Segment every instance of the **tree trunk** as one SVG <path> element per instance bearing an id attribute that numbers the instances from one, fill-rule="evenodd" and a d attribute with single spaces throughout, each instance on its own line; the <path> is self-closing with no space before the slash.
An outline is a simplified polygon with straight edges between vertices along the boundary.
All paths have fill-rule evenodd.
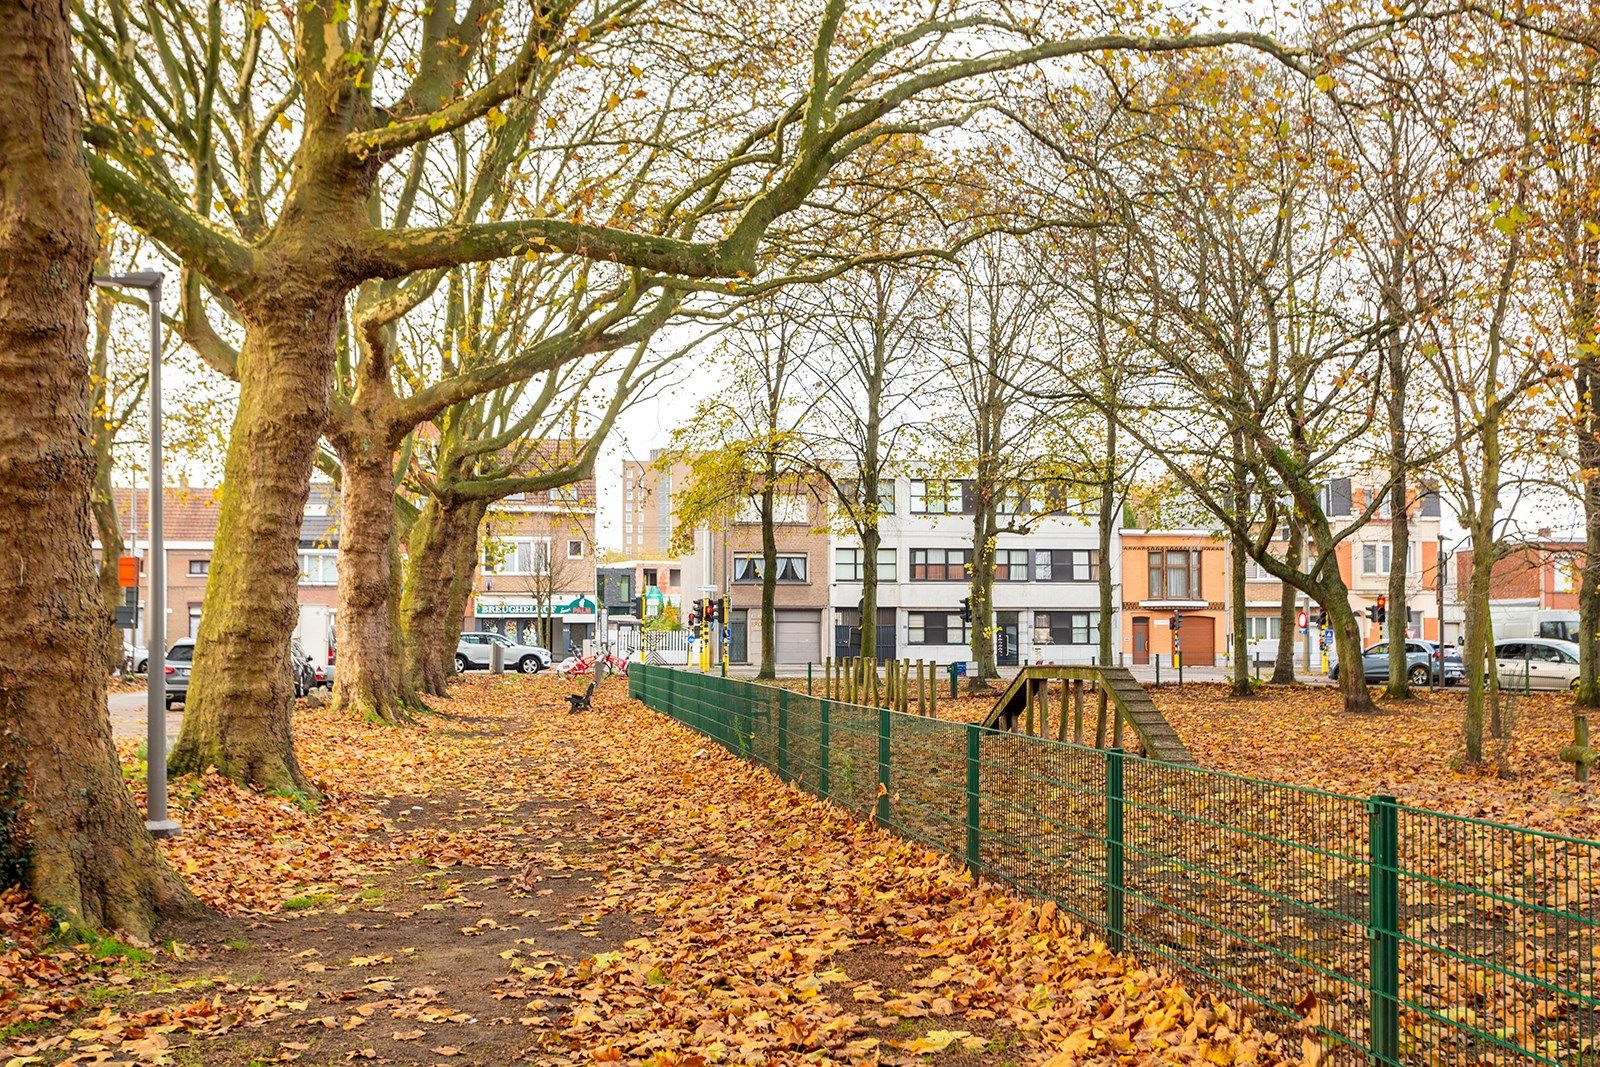
<path id="1" fill-rule="evenodd" d="M 295 758 L 291 733 L 292 679 L 288 664 L 290 641 L 297 619 L 298 555 L 300 533 L 314 455 L 326 417 L 327 388 L 341 303 L 320 290 L 302 295 L 293 293 L 245 308 L 246 338 L 239 361 L 240 399 L 229 441 L 215 547 L 211 562 L 182 731 L 168 763 L 173 774 L 199 773 L 212 766 L 228 777 L 264 788 L 316 795 Z"/>
<path id="2" fill-rule="evenodd" d="M 468 516 L 476 509 L 468 503 L 446 507 L 433 498 L 427 499 L 410 533 L 400 604 L 400 620 L 406 685 L 414 692 L 445 697 L 447 681 L 454 671 L 455 644 L 459 637 L 459 614 L 452 628 L 453 586 Z"/>
<path id="3" fill-rule="evenodd" d="M 471 599 L 480 558 L 480 531 L 488 505 L 478 502 L 464 504 L 458 516 L 454 547 L 455 556 L 450 571 L 450 581 L 444 614 L 435 636 L 434 657 L 442 667 L 452 667 L 468 606 Z"/>
<path id="4" fill-rule="evenodd" d="M 1485 709 L 1495 697 L 1488 667 L 1490 633 L 1488 625 L 1492 566 L 1495 554 L 1492 547 L 1474 551 L 1464 610 L 1466 626 L 1464 657 L 1467 676 L 1466 706 L 1463 721 L 1464 762 L 1470 765 L 1481 763 L 1483 759 Z"/>
<path id="5" fill-rule="evenodd" d="M 987 682 L 999 676 L 995 651 L 993 598 L 994 556 L 997 539 L 991 493 L 980 485 L 974 521 L 974 541 L 970 599 L 972 615 L 970 648 L 976 668 L 969 680 L 969 691 L 976 693 L 987 692 Z"/>
<path id="6" fill-rule="evenodd" d="M 339 607 L 336 624 L 340 656 L 332 705 L 371 720 L 397 724 L 407 721 L 415 702 L 403 666 L 399 624 L 398 581 L 398 548 L 391 453 L 383 434 L 355 431 L 335 438 L 342 471 L 339 530 Z"/>
<path id="7" fill-rule="evenodd" d="M 1294 656 L 1298 613 L 1297 600 L 1298 590 L 1285 581 L 1282 586 L 1279 611 L 1280 633 L 1273 671 L 1270 681 L 1274 684 L 1291 684 L 1295 682 Z M 1293 570 L 1299 570 L 1302 562 L 1303 548 L 1303 532 L 1298 524 L 1291 521 L 1288 526 L 1288 540 L 1285 553 L 1285 561 Z M 1309 674 L 1311 669 L 1308 661 L 1307 668 Z"/>
<path id="8" fill-rule="evenodd" d="M 86 308 L 96 244 L 89 184 L 83 168 L 68 5 L 62 0 L 0 0 L 0 594 L 7 606 L 0 619 L 0 816 L 0 881 L 23 880 L 36 901 L 75 926 L 116 928 L 146 938 L 157 920 L 201 910 L 146 833 L 121 774 L 111 738 L 102 662 L 106 638 L 104 602 L 94 574 L 90 502 L 95 466 L 90 422 Z"/>
<path id="9" fill-rule="evenodd" d="M 775 604 L 777 573 L 777 553 L 774 524 L 775 472 L 769 464 L 760 498 L 763 568 L 761 602 L 761 648 L 757 679 L 772 679 L 776 678 L 775 661 Z M 720 620 L 720 625 L 729 625 L 728 620 Z"/>
<path id="10" fill-rule="evenodd" d="M 1100 618 L 1098 625 L 1098 661 L 1101 666 L 1111 666 L 1113 661 L 1114 605 L 1113 571 L 1111 563 L 1113 526 L 1118 521 L 1115 515 L 1116 501 L 1117 422 L 1114 416 L 1108 412 L 1106 419 L 1107 462 L 1101 487 L 1100 518 L 1098 533 L 1098 585 Z"/>
<path id="11" fill-rule="evenodd" d="M 861 530 L 862 554 L 861 643 L 861 656 L 870 662 L 876 662 L 877 653 L 876 644 L 878 577 L 877 564 L 877 554 L 881 545 L 881 532 L 875 515 Z"/>
<path id="12" fill-rule="evenodd" d="M 1577 410 L 1575 429 L 1585 529 L 1585 551 L 1578 585 L 1580 677 L 1575 703 L 1581 707 L 1600 707 L 1600 338 L 1597 334 L 1596 278 L 1600 276 L 1600 266 L 1594 262 L 1600 255 L 1600 241 L 1586 240 L 1582 251 L 1581 268 L 1574 280 L 1574 336 L 1579 340 L 1574 361 L 1574 382 Z"/>
<path id="13" fill-rule="evenodd" d="M 1401 458 L 1391 460 L 1394 466 L 1390 476 L 1396 479 L 1391 496 L 1391 563 L 1387 594 L 1386 619 L 1383 632 L 1388 644 L 1389 678 L 1384 695 L 1391 699 L 1409 699 L 1412 695 L 1409 683 L 1406 638 L 1409 613 L 1407 591 L 1409 552 L 1409 526 L 1406 497 L 1405 459 L 1402 452 Z M 1394 447 L 1404 449 L 1404 428 L 1397 433 L 1401 443 Z"/>
<path id="14" fill-rule="evenodd" d="M 1376 710 L 1366 683 L 1362 666 L 1362 646 L 1359 621 L 1349 604 L 1348 591 L 1341 582 L 1323 590 L 1318 599 L 1328 613 L 1330 624 L 1334 631 L 1336 654 L 1340 665 L 1338 683 L 1343 699 L 1344 711 L 1354 713 L 1369 713 Z"/>
<path id="15" fill-rule="evenodd" d="M 1230 539 L 1229 597 L 1231 604 L 1231 641 L 1232 645 L 1230 691 L 1234 697 L 1249 697 L 1252 693 L 1248 656 L 1248 626 L 1245 573 L 1246 557 L 1244 542 L 1237 536 Z M 1236 516 L 1244 516 L 1249 506 L 1246 485 L 1246 471 L 1242 431 L 1232 433 L 1231 477 L 1233 481 L 1233 504 Z"/>

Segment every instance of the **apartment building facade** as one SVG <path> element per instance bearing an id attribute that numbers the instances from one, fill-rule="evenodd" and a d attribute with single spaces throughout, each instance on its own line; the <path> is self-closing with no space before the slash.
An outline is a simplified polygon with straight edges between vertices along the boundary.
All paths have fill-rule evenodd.
<path id="1" fill-rule="evenodd" d="M 1017 529 L 997 535 L 992 619 L 967 622 L 961 616 L 962 599 L 969 597 L 973 541 L 974 484 L 969 480 L 898 477 L 883 484 L 880 499 L 876 640 L 879 658 L 929 659 L 939 663 L 968 661 L 972 626 L 992 631 L 998 663 L 1003 666 L 1044 663 L 1089 663 L 1098 654 L 1100 557 L 1097 518 L 1079 513 L 1031 514 L 1032 503 L 1022 498 L 1002 505 L 1001 525 Z M 838 537 L 833 542 L 831 588 L 832 632 L 830 655 L 840 657 L 857 654 L 861 646 L 862 549 L 858 537 Z M 1114 551 L 1109 562 L 1117 583 L 1118 557 Z"/>
<path id="2" fill-rule="evenodd" d="M 1551 538 L 1549 530 L 1541 530 L 1533 543 L 1517 547 L 1495 560 L 1491 570 L 1490 601 L 1496 605 L 1537 608 L 1547 610 L 1577 611 L 1579 578 L 1586 559 L 1586 546 L 1583 541 Z M 1472 572 L 1474 557 L 1472 549 L 1466 548 L 1456 555 L 1459 587 L 1465 588 Z"/>
<path id="3" fill-rule="evenodd" d="M 595 482 L 590 479 L 546 491 L 518 494 L 498 502 L 486 515 L 480 539 L 480 563 L 463 625 L 465 629 L 498 632 L 522 643 L 546 645 L 559 658 L 595 636 L 599 612 L 595 592 Z"/>

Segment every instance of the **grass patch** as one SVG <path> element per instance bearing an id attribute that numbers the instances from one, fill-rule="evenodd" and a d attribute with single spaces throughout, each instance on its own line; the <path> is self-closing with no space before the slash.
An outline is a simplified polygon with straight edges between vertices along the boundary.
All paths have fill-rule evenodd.
<path id="1" fill-rule="evenodd" d="M 374 887 L 370 887 L 362 890 L 359 895 L 359 899 L 364 902 L 380 902 L 384 900 L 385 896 L 385 892 L 382 888 Z"/>
<path id="2" fill-rule="evenodd" d="M 248 939 L 236 937 L 225 940 L 223 944 L 225 948 L 236 951 L 243 951 L 251 948 L 252 944 Z"/>
<path id="3" fill-rule="evenodd" d="M 5 1025 L 0 1027 L 0 1042 L 7 1041 L 46 1029 L 51 1025 L 51 1020 L 24 1020 Z"/>
<path id="4" fill-rule="evenodd" d="M 93 933 L 89 933 L 84 943 L 85 952 L 92 959 L 101 961 L 114 960 L 123 960 L 136 963 L 149 963 L 153 958 L 152 953 L 145 949 L 126 944 L 113 937 Z"/>
<path id="5" fill-rule="evenodd" d="M 290 911 L 298 911 L 326 906 L 332 902 L 333 894 L 326 892 L 316 892 L 288 898 L 282 905 L 283 910 Z"/>
<path id="6" fill-rule="evenodd" d="M 309 795 L 296 790 L 282 789 L 274 789 L 270 791 L 270 795 L 288 800 L 308 814 L 316 814 L 319 810 L 319 804 L 317 800 Z"/>

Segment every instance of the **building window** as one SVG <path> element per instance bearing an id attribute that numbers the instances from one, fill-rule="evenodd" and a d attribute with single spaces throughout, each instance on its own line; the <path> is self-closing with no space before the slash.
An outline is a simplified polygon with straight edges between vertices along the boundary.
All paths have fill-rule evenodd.
<path id="1" fill-rule="evenodd" d="M 803 525 L 809 521 L 806 499 L 804 495 L 790 494 L 774 494 L 772 509 L 772 518 L 774 525 Z M 735 521 L 742 524 L 757 524 L 761 523 L 760 501 L 759 497 L 750 497 L 743 501 Z"/>
<path id="2" fill-rule="evenodd" d="M 681 569 L 672 567 L 669 571 L 669 577 L 668 579 L 670 587 L 675 588 L 681 586 Z"/>
<path id="3" fill-rule="evenodd" d="M 550 548 L 548 539 L 532 538 L 494 538 L 487 542 L 483 551 L 483 570 L 486 575 L 510 576 L 525 575 L 542 575 L 549 572 Z"/>
<path id="4" fill-rule="evenodd" d="M 1099 550 L 1040 550 L 1035 553 L 1034 578 L 1038 581 L 1093 581 L 1099 578 Z"/>
<path id="5" fill-rule="evenodd" d="M 198 638 L 202 609 L 202 605 L 197 603 L 190 603 L 188 607 L 188 637 L 193 638 Z"/>
<path id="6" fill-rule="evenodd" d="M 302 550 L 299 554 L 300 578 L 299 584 L 307 586 L 337 586 L 337 552 L 333 550 Z"/>
<path id="7" fill-rule="evenodd" d="M 907 643 L 911 645 L 967 645 L 970 641 L 970 628 L 957 613 L 935 612 L 908 612 Z"/>
<path id="8" fill-rule="evenodd" d="M 584 542 L 580 539 L 569 539 L 567 543 L 567 559 L 580 559 L 584 558 Z"/>
<path id="9" fill-rule="evenodd" d="M 581 501 L 581 486 L 576 483 L 558 486 L 549 490 L 549 498 L 553 503 L 576 504 Z"/>
<path id="10" fill-rule="evenodd" d="M 914 548 L 910 550 L 910 577 L 912 581 L 966 581 L 972 557 L 972 549 Z"/>
<path id="11" fill-rule="evenodd" d="M 807 573 L 807 557 L 803 555 L 778 555 L 777 560 L 777 570 L 776 581 L 780 583 L 804 583 L 808 581 Z M 734 581 L 743 583 L 763 581 L 763 558 L 759 555 L 736 555 L 734 559 Z"/>
<path id="12" fill-rule="evenodd" d="M 1039 645 L 1096 645 L 1099 641 L 1098 614 L 1092 612 L 1074 611 L 1035 611 L 1034 616 L 1034 644 Z"/>
<path id="13" fill-rule="evenodd" d="M 1247 557 L 1245 568 L 1245 578 L 1247 582 L 1271 582 L 1279 580 L 1272 576 L 1256 559 Z"/>
<path id="14" fill-rule="evenodd" d="M 209 572 L 209 559 L 191 559 L 188 563 L 188 574 L 191 576 L 207 576 Z"/>
<path id="15" fill-rule="evenodd" d="M 1026 549 L 996 549 L 994 556 L 994 577 L 996 581 L 1028 581 L 1028 557 Z"/>
<path id="16" fill-rule="evenodd" d="M 963 514 L 963 482 L 950 480 L 911 479 L 910 484 L 910 513 L 915 514 Z"/>
<path id="17" fill-rule="evenodd" d="M 658 570 L 655 568 L 645 568 L 643 571 L 643 585 L 647 588 L 658 586 Z"/>
<path id="18" fill-rule="evenodd" d="M 996 503 L 996 510 L 998 515 L 1027 515 L 1030 511 L 1031 506 L 1027 488 L 1018 486 L 1012 486 L 1005 489 L 1000 493 Z"/>
<path id="19" fill-rule="evenodd" d="M 1552 593 L 1573 593 L 1576 588 L 1575 576 L 1576 564 L 1573 559 L 1557 559 L 1552 566 Z"/>
<path id="20" fill-rule="evenodd" d="M 836 573 L 835 580 L 852 582 L 864 580 L 863 572 L 864 558 L 863 548 L 858 547 L 841 547 L 835 549 L 836 561 Z M 879 547 L 877 555 L 877 581 L 882 582 L 893 582 L 897 580 L 896 571 L 896 550 L 889 547 Z"/>
<path id="21" fill-rule="evenodd" d="M 1247 641 L 1254 642 L 1279 639 L 1281 618 L 1276 615 L 1270 616 L 1252 616 L 1247 618 Z"/>
<path id="22" fill-rule="evenodd" d="M 502 498 L 502 502 L 507 503 L 523 503 L 526 499 L 526 492 L 508 494 Z"/>
<path id="23" fill-rule="evenodd" d="M 1201 595 L 1199 572 L 1200 552 L 1196 550 L 1182 549 L 1150 550 L 1149 555 L 1149 599 L 1165 599 L 1176 600 L 1199 599 Z"/>
<path id="24" fill-rule="evenodd" d="M 1378 576 L 1390 574 L 1392 562 L 1392 545 L 1388 543 L 1370 543 L 1362 545 L 1362 574 Z M 1407 561 L 1407 573 L 1416 573 L 1416 542 L 1412 541 L 1408 546 Z"/>

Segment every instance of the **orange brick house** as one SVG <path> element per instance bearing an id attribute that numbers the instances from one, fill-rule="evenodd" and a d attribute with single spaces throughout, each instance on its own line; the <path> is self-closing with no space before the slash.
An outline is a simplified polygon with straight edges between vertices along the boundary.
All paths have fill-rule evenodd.
<path id="1" fill-rule="evenodd" d="M 1208 666 L 1222 662 L 1227 647 L 1228 545 L 1205 530 L 1159 530 L 1125 529 L 1121 531 L 1123 616 L 1128 622 L 1122 633 L 1122 650 L 1128 663 L 1143 666 L 1157 657 L 1170 664 L 1173 653 L 1181 652 L 1182 662 L 1190 666 Z M 1181 621 L 1174 631 L 1174 617 Z"/>

